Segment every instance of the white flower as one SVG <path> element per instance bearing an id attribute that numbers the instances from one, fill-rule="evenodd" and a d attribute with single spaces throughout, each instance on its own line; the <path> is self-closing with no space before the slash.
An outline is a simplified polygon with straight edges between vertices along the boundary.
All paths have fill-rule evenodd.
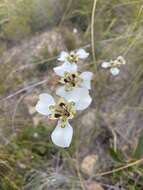
<path id="1" fill-rule="evenodd" d="M 58 120 L 58 123 L 55 129 L 52 133 L 51 138 L 54 144 L 61 147 L 68 147 L 70 146 L 73 134 L 73 130 L 68 121 L 68 120 L 73 118 L 76 112 L 75 105 L 72 101 L 66 101 L 62 99 L 56 104 L 52 96 L 48 94 L 44 93 L 39 96 L 39 100 L 37 104 L 36 105 L 36 109 L 39 113 L 47 116 L 51 119 Z"/>
<path id="2" fill-rule="evenodd" d="M 91 80 L 93 76 L 93 73 L 88 71 L 87 71 L 80 73 L 82 74 L 78 73 L 76 64 L 73 64 L 65 63 L 61 66 L 55 67 L 54 70 L 57 75 L 60 76 L 60 82 L 65 85 L 65 89 L 69 90 L 67 91 L 74 89 L 76 87 L 81 87 L 89 89 L 91 89 Z"/>
<path id="3" fill-rule="evenodd" d="M 58 58 L 58 61 L 69 63 L 73 63 L 71 64 L 76 63 L 77 63 L 79 59 L 86 59 L 89 55 L 90 54 L 83 49 L 79 49 L 76 51 L 71 51 L 70 53 L 63 51 L 61 52 Z"/>
<path id="4" fill-rule="evenodd" d="M 102 68 L 106 69 L 110 69 L 110 73 L 114 76 L 117 76 L 120 72 L 120 66 L 126 64 L 126 63 L 125 59 L 121 56 L 119 56 L 114 60 L 112 60 L 108 62 L 103 62 L 101 66 L 102 66 Z"/>
<path id="5" fill-rule="evenodd" d="M 81 74 L 77 72 L 77 68 L 73 67 L 69 66 L 66 65 L 69 63 L 64 63 L 63 65 L 58 67 L 54 68 L 54 70 L 58 76 L 60 76 L 59 82 L 63 85 L 56 90 L 56 94 L 66 99 L 67 100 L 74 101 L 77 110 L 82 110 L 87 108 L 90 104 L 92 100 L 89 94 L 89 90 L 91 89 L 91 80 L 93 76 L 93 73 L 88 71 L 81 73 Z"/>
<path id="6" fill-rule="evenodd" d="M 83 110 L 87 108 L 91 104 L 92 100 L 92 98 L 90 97 L 88 89 L 84 88 L 75 88 L 71 91 L 66 91 L 64 87 L 63 85 L 63 87 L 59 87 L 56 92 L 56 94 L 64 98 L 68 101 L 69 99 L 69 101 L 73 101 L 75 104 L 76 111 L 77 110 Z"/>

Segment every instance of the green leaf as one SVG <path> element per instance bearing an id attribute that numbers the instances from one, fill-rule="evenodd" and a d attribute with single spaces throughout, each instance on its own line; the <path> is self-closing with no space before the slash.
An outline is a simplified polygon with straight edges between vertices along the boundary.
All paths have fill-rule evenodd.
<path id="1" fill-rule="evenodd" d="M 124 163 L 123 159 L 123 155 L 122 155 L 121 151 L 117 150 L 116 152 L 114 149 L 110 147 L 109 149 L 109 153 L 113 160 L 117 162 Z"/>
<path id="2" fill-rule="evenodd" d="M 142 157 L 143 155 L 143 131 L 142 131 L 140 136 L 138 142 L 136 149 L 134 153 L 134 158 L 137 158 L 138 159 Z"/>

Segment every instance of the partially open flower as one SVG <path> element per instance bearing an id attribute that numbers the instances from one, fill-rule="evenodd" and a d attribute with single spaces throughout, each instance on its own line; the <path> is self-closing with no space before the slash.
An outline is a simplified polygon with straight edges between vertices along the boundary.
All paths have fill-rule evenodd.
<path id="1" fill-rule="evenodd" d="M 59 61 L 69 63 L 77 63 L 79 59 L 85 59 L 89 56 L 89 52 L 88 54 L 84 49 L 79 49 L 76 51 L 71 51 L 70 53 L 63 51 L 61 53 L 58 59 Z"/>
<path id="2" fill-rule="evenodd" d="M 103 62 L 101 66 L 102 66 L 102 68 L 106 69 L 110 69 L 110 73 L 114 76 L 118 75 L 120 72 L 120 66 L 126 64 L 126 63 L 125 59 L 121 56 L 119 56 L 115 59 L 117 60 L 112 60 L 108 62 Z"/>
<path id="3" fill-rule="evenodd" d="M 58 103 L 56 103 L 51 95 L 44 93 L 39 96 L 39 100 L 36 106 L 36 110 L 41 114 L 48 116 L 49 118 L 54 120 L 58 120 L 58 123 L 54 131 L 52 132 L 51 137 L 54 144 L 61 147 L 68 147 L 70 146 L 73 134 L 73 130 L 68 121 L 68 120 L 73 118 L 75 116 L 76 112 L 76 108 L 74 102 L 70 101 L 67 101 L 63 99 L 60 99 Z"/>

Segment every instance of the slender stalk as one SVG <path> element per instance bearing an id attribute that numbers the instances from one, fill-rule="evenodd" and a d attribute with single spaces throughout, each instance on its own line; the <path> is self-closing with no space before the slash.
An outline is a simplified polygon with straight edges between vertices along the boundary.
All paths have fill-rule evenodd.
<path id="1" fill-rule="evenodd" d="M 92 13 L 91 18 L 91 43 L 92 53 L 94 65 L 95 65 L 95 70 L 97 74 L 96 58 L 95 53 L 95 41 L 94 37 L 95 31 L 95 13 L 97 2 L 97 0 L 94 0 L 93 5 Z"/>

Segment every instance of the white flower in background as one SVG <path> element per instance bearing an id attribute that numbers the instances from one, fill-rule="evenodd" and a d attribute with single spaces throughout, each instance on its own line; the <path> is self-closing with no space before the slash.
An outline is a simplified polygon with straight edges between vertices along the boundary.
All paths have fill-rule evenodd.
<path id="1" fill-rule="evenodd" d="M 58 61 L 59 61 L 66 63 L 70 63 L 75 64 L 79 61 L 78 60 L 82 59 L 86 59 L 89 55 L 90 54 L 83 49 L 79 49 L 76 51 L 72 51 L 68 53 L 69 52 L 62 51 L 59 56 Z"/>
<path id="2" fill-rule="evenodd" d="M 106 69 L 110 69 L 110 73 L 114 76 L 117 76 L 120 72 L 120 66 L 126 64 L 126 63 L 125 59 L 121 56 L 118 56 L 116 60 L 112 60 L 108 62 L 103 62 L 101 66 L 102 66 L 102 68 Z"/>
<path id="3" fill-rule="evenodd" d="M 51 135 L 51 138 L 54 144 L 61 147 L 68 147 L 70 146 L 73 134 L 73 130 L 68 121 L 68 120 L 73 118 L 75 116 L 76 112 L 76 108 L 74 102 L 70 101 L 66 101 L 62 99 L 60 99 L 58 103 L 56 103 L 51 95 L 45 93 L 41 94 L 40 94 L 38 103 L 36 105 L 36 111 L 43 115 L 47 116 L 50 118 L 48 119 L 58 120 L 56 128 L 54 130 Z"/>
<path id="4" fill-rule="evenodd" d="M 77 67 L 75 67 L 69 66 L 68 68 L 66 64 L 61 65 L 63 66 L 55 67 L 54 69 L 55 73 L 59 76 L 60 76 L 60 78 L 59 82 L 64 85 L 60 87 L 56 90 L 56 94 L 66 99 L 67 100 L 74 101 L 76 106 L 77 105 L 81 107 L 76 108 L 79 110 L 86 109 L 90 104 L 92 100 L 89 94 L 89 90 L 91 89 L 91 80 L 93 76 L 93 73 L 91 72 L 85 71 L 87 72 L 82 72 L 81 74 L 77 72 Z"/>
<path id="5" fill-rule="evenodd" d="M 78 29 L 77 28 L 73 28 L 73 33 L 76 34 L 78 33 Z"/>

